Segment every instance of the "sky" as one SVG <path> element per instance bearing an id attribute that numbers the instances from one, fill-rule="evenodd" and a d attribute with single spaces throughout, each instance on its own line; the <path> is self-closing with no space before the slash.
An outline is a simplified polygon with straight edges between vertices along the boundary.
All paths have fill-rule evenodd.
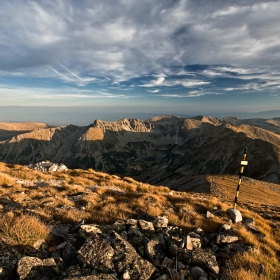
<path id="1" fill-rule="evenodd" d="M 109 114 L 113 112 L 144 113 L 160 112 L 168 114 L 209 114 L 233 112 L 254 112 L 280 109 L 280 1 L 236 0 L 105 0 L 55 0 L 49 1 L 9 0 L 0 0 L 0 106 L 57 106 L 94 108 Z"/>

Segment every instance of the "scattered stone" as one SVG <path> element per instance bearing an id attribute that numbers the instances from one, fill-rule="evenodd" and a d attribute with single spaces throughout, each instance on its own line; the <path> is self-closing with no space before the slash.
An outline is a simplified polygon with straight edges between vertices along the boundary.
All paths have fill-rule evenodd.
<path id="1" fill-rule="evenodd" d="M 226 211 L 226 212 L 232 221 L 233 223 L 242 222 L 242 216 L 240 211 L 236 209 L 230 208 Z"/>
<path id="2" fill-rule="evenodd" d="M 171 267 L 173 264 L 173 260 L 169 259 L 170 258 L 165 257 L 161 265 L 161 268 Z"/>
<path id="3" fill-rule="evenodd" d="M 188 233 L 175 226 L 168 226 L 154 229 L 155 224 L 145 220 L 138 220 L 130 219 L 125 221 L 118 221 L 110 225 L 88 225 L 82 224 L 72 231 L 78 224 L 56 224 L 52 229 L 52 233 L 58 240 L 63 239 L 51 250 L 47 250 L 49 247 L 44 240 L 40 240 L 32 252 L 27 251 L 28 257 L 13 257 L 16 261 L 8 272 L 6 263 L 0 265 L 4 268 L 0 278 L 9 274 L 18 262 L 17 271 L 19 279 L 39 279 L 37 275 L 46 275 L 46 279 L 80 279 L 92 279 L 96 280 L 113 279 L 125 279 L 130 280 L 143 279 L 168 279 L 172 276 L 181 279 L 188 277 L 195 279 L 207 279 L 209 272 L 213 280 L 220 272 L 219 264 L 223 265 L 225 258 L 235 253 L 255 252 L 259 250 L 240 241 L 236 235 L 236 231 L 227 224 L 221 226 L 218 233 L 207 234 L 200 227 Z M 244 225 L 253 223 L 253 220 L 244 221 Z M 0 250 L 0 262 L 4 252 Z M 14 262 L 9 259 L 9 264 Z M 219 265 L 216 256 L 218 257 Z"/>
<path id="4" fill-rule="evenodd" d="M 40 260 L 42 259 L 40 259 L 35 257 L 31 257 L 25 256 L 27 257 L 24 257 L 20 260 L 19 261 L 17 265 L 17 273 L 19 277 L 20 280 L 25 279 L 41 279 L 41 276 L 44 275 L 44 279 L 49 280 L 59 279 L 58 277 L 58 273 L 56 267 L 56 263 L 54 259 L 53 258 Z"/>
<path id="5" fill-rule="evenodd" d="M 70 224 L 58 224 L 60 225 L 55 225 L 52 229 L 51 231 L 52 235 L 64 238 L 66 238 L 66 237 L 69 233 L 69 228 L 70 230 L 71 226 Z"/>
<path id="6" fill-rule="evenodd" d="M 162 263 L 165 257 L 164 251 L 163 250 L 162 245 L 157 237 L 147 243 L 145 249 L 146 249 L 146 253 L 149 258 L 155 266 L 160 266 Z"/>
<path id="7" fill-rule="evenodd" d="M 208 269 L 212 272 L 216 274 L 219 274 L 219 267 L 217 262 L 216 257 L 214 253 L 211 249 L 195 249 L 192 253 L 192 261 L 191 259 L 192 264 L 196 265 L 200 267 L 204 267 Z"/>
<path id="8" fill-rule="evenodd" d="M 97 234 L 93 233 L 90 238 L 87 239 L 87 240 L 78 252 L 78 254 L 83 263 L 85 263 L 93 268 L 98 268 L 101 272 L 102 273 L 110 273 L 114 271 L 114 267 L 113 263 L 112 258 L 114 255 L 114 250 L 111 246 L 109 242 L 101 236 Z"/>
<path id="9" fill-rule="evenodd" d="M 208 218 L 212 218 L 216 216 L 211 213 L 212 212 L 207 211 L 206 214 L 207 219 Z"/>
<path id="10" fill-rule="evenodd" d="M 226 232 L 230 230 L 231 228 L 232 227 L 228 224 L 225 224 L 221 226 L 219 230 L 219 233 L 224 232 Z"/>
<path id="11" fill-rule="evenodd" d="M 202 246 L 202 241 L 200 235 L 198 235 L 198 234 L 194 232 L 190 232 L 188 235 L 190 238 L 193 249 L 197 248 L 201 248 Z"/>
<path id="12" fill-rule="evenodd" d="M 152 222 L 150 222 L 143 220 L 139 220 L 139 225 L 141 230 L 144 231 L 154 231 L 154 227 Z"/>
<path id="13" fill-rule="evenodd" d="M 186 239 L 186 249 L 189 250 L 193 250 L 193 247 L 191 237 L 188 235 Z"/>
<path id="14" fill-rule="evenodd" d="M 238 236 L 236 236 L 233 232 L 229 231 L 227 232 L 222 232 L 217 235 L 216 243 L 219 244 L 225 244 L 234 242 L 238 240 Z"/>
<path id="15" fill-rule="evenodd" d="M 153 223 L 154 227 L 157 228 L 166 228 L 168 225 L 169 220 L 168 219 L 166 216 L 158 216 Z"/>
<path id="16" fill-rule="evenodd" d="M 256 236 L 260 238 L 262 238 L 266 237 L 266 235 L 261 233 L 255 225 L 255 220 L 254 218 L 250 218 L 243 221 L 243 225 L 245 226 L 248 231 L 252 232 Z"/>
<path id="17" fill-rule="evenodd" d="M 61 255 L 64 262 L 67 267 L 77 264 L 76 255 L 76 251 L 74 247 L 69 243 L 68 243 L 63 247 Z"/>
<path id="18" fill-rule="evenodd" d="M 81 235 L 88 234 L 93 232 L 94 233 L 100 233 L 101 235 L 101 231 L 100 228 L 96 225 L 81 225 L 80 229 L 79 230 L 79 234 Z"/>
<path id="19" fill-rule="evenodd" d="M 207 280 L 207 273 L 201 268 L 197 266 L 195 266 L 191 268 L 191 274 L 194 279 L 194 280 L 198 280 L 201 277 L 206 277 Z"/>
<path id="20" fill-rule="evenodd" d="M 81 220 L 81 221 L 74 225 L 69 228 L 69 234 L 77 233 L 82 225 L 84 224 L 84 220 Z"/>
<path id="21" fill-rule="evenodd" d="M 137 226 L 138 222 L 136 219 L 128 219 L 127 221 L 126 219 L 126 224 L 130 226 Z"/>

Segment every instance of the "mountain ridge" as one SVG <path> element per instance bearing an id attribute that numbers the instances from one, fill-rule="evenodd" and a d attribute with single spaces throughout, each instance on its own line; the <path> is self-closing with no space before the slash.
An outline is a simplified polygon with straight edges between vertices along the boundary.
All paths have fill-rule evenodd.
<path id="1" fill-rule="evenodd" d="M 164 115 L 145 120 L 123 118 L 117 121 L 111 122 L 99 120 L 88 126 L 78 126 L 72 125 L 38 129 L 18 135 L 0 142 L 0 160 L 9 163 L 29 164 L 45 160 L 65 164 L 71 168 L 91 168 L 112 174 L 127 175 L 139 180 L 155 184 L 164 184 L 176 188 L 175 181 L 181 178 L 205 174 L 236 174 L 239 169 L 239 163 L 244 147 L 248 147 L 249 168 L 246 167 L 247 176 L 276 183 L 280 183 L 280 123 L 277 118 L 268 120 L 262 119 L 242 120 L 232 117 L 221 119 L 208 116 L 197 116 L 193 118 L 182 118 L 171 115 Z"/>

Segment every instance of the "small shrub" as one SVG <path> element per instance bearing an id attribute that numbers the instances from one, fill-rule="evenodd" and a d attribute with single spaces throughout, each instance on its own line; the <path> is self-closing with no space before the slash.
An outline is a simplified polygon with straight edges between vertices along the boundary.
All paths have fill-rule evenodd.
<path id="1" fill-rule="evenodd" d="M 10 212 L 9 212 L 0 218 L 0 239 L 4 242 L 9 245 L 16 246 L 22 246 L 31 245 L 37 240 L 42 239 L 46 239 L 49 232 L 49 228 L 34 215 L 26 214 L 21 214 L 17 216 Z"/>

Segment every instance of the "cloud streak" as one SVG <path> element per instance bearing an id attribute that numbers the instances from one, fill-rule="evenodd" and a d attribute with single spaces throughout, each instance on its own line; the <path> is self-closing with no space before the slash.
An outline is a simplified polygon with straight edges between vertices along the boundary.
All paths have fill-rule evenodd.
<path id="1" fill-rule="evenodd" d="M 142 96 L 143 100 L 154 96 L 165 98 L 193 97 L 202 100 L 212 96 L 228 96 L 244 94 L 269 95 L 272 101 L 280 87 L 280 26 L 279 22 L 280 2 L 263 0 L 207 1 L 202 5 L 200 1 L 184 0 L 124 1 L 92 1 L 56 0 L 48 2 L 42 0 L 34 1 L 28 0 L 24 1 L 15 0 L 1 2 L 0 17 L 0 83 L 9 85 L 18 97 L 22 96 L 16 88 L 32 92 L 35 87 L 41 92 L 40 96 L 52 92 L 52 98 L 61 97 L 61 92 L 70 98 L 75 91 L 75 98 L 87 98 L 83 90 L 97 93 L 107 99 L 110 94 L 99 94 L 104 90 L 111 93 L 113 98 L 124 98 Z M 0 92 L 3 100 L 5 87 Z"/>

